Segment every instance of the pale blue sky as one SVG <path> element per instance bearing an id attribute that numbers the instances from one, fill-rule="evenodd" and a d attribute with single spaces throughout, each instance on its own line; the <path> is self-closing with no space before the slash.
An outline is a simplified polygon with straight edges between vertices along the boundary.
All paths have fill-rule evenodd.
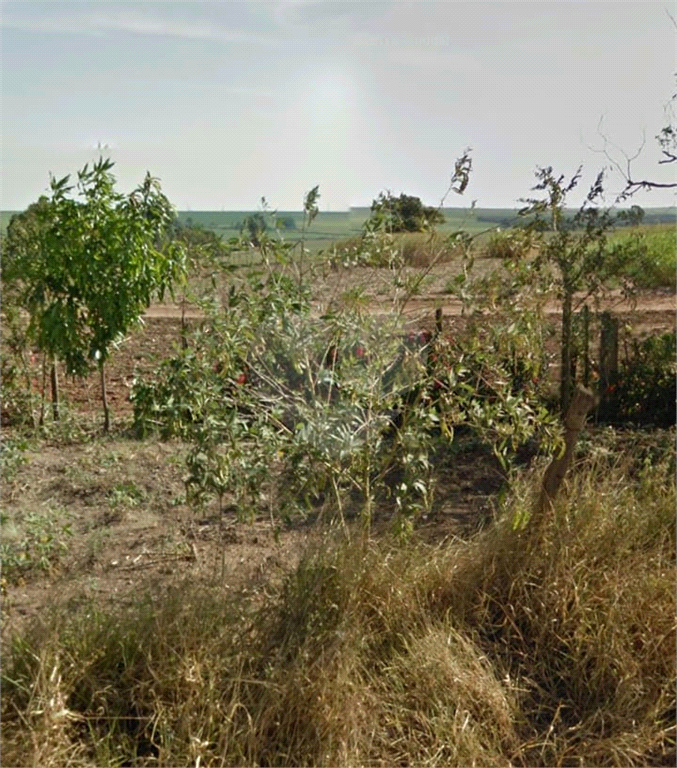
<path id="1" fill-rule="evenodd" d="M 368 204 L 381 190 L 418 195 L 428 204 L 437 204 L 447 187 L 456 157 L 468 146 L 473 150 L 474 171 L 465 197 L 450 196 L 446 204 L 511 207 L 533 187 L 536 166 L 549 165 L 568 175 L 583 163 L 588 181 L 607 160 L 589 148 L 602 146 L 597 126 L 621 149 L 634 154 L 646 137 L 645 148 L 634 164 L 635 175 L 673 181 L 674 170 L 656 165 L 660 155 L 654 137 L 665 122 L 664 108 L 675 87 L 674 2 L 626 2 L 338 2 L 303 0 L 244 2 L 21 2 L 2 2 L 2 209 L 23 209 L 47 189 L 50 172 L 62 177 L 96 157 L 97 143 L 109 146 L 122 190 L 132 189 L 149 169 L 178 209 L 255 209 L 262 195 L 278 210 L 300 209 L 304 192 L 319 183 L 322 211 Z M 672 192 L 655 192 L 635 199 L 645 206 L 675 204 Z M 617 175 L 610 184 L 616 191 L 622 186 Z"/>

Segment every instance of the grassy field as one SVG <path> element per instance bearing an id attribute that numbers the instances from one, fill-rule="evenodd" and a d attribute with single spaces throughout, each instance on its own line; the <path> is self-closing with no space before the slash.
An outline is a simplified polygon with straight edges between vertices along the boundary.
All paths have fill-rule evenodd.
<path id="1" fill-rule="evenodd" d="M 509 227 L 517 221 L 517 209 L 463 208 L 444 208 L 445 223 L 438 228 L 442 233 L 463 229 L 473 234 L 492 227 Z M 330 241 L 348 237 L 359 233 L 370 212 L 368 208 L 353 208 L 348 211 L 338 212 L 321 211 L 308 232 L 308 237 L 313 240 L 325 240 Z M 184 223 L 190 222 L 227 237 L 238 234 L 240 223 L 254 211 L 178 211 L 178 217 Z M 646 208 L 644 220 L 646 224 L 670 223 L 675 221 L 676 208 Z M 303 216 L 302 211 L 277 211 L 278 218 L 292 218 L 296 225 L 297 235 L 302 226 Z M 0 231 L 4 231 L 15 211 L 0 211 Z M 290 229 L 290 234 L 296 231 Z"/>
<path id="2" fill-rule="evenodd" d="M 360 234 L 363 225 L 370 213 L 369 208 L 353 208 L 348 211 L 338 212 L 321 211 L 305 234 L 306 247 L 313 253 L 329 249 L 335 242 L 349 239 Z M 518 221 L 517 209 L 463 208 L 444 208 L 445 223 L 437 227 L 438 234 L 444 235 L 461 230 L 475 236 L 498 227 L 505 229 Z M 213 232 L 227 240 L 239 234 L 242 222 L 254 211 L 178 211 L 178 216 L 181 223 L 197 225 Z M 286 240 L 294 242 L 300 239 L 303 225 L 303 213 L 299 211 L 277 211 L 277 219 L 292 219 L 295 226 L 281 231 Z M 656 208 L 645 210 L 645 223 L 649 225 L 675 221 L 675 208 Z M 4 232 L 14 211 L 0 211 L 0 232 Z"/>

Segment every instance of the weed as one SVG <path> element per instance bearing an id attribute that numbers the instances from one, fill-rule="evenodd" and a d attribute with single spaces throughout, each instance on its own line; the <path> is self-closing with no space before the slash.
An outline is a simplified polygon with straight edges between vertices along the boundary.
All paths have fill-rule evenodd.
<path id="1" fill-rule="evenodd" d="M 0 442 L 0 473 L 4 482 L 10 482 L 14 477 L 21 466 L 26 463 L 25 451 L 28 447 L 28 441 L 24 438 L 13 438 L 5 437 Z"/>
<path id="2" fill-rule="evenodd" d="M 5 511 L 0 518 L 2 526 L 2 540 L 0 544 L 0 560 L 4 577 L 11 582 L 32 571 L 48 571 L 57 566 L 68 549 L 67 539 L 73 534 L 68 513 L 62 509 L 48 509 L 37 512 L 29 512 L 23 515 L 13 515 Z"/>
<path id="3" fill-rule="evenodd" d="M 111 490 L 108 495 L 108 500 L 112 510 L 121 507 L 133 507 L 137 506 L 145 501 L 147 497 L 145 490 L 141 488 L 133 481 L 124 481 L 116 484 Z"/>

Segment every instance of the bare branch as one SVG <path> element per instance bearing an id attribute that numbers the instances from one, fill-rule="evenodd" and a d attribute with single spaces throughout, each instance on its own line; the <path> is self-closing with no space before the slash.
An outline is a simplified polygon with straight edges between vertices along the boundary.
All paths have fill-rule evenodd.
<path id="1" fill-rule="evenodd" d="M 630 155 L 622 148 L 612 142 L 601 129 L 604 116 L 602 115 L 598 124 L 597 132 L 603 141 L 603 149 L 597 149 L 589 146 L 590 150 L 596 153 L 602 154 L 625 181 L 625 187 L 617 198 L 617 202 L 624 201 L 640 190 L 661 189 L 677 189 L 677 182 L 659 182 L 646 179 L 640 180 L 635 180 L 632 175 L 632 163 L 639 157 L 643 150 L 646 142 L 646 135 L 643 131 L 642 142 L 634 154 Z M 666 164 L 677 161 L 677 156 L 663 148 L 664 159 L 659 161 L 659 164 Z M 622 155 L 625 161 L 625 168 L 613 153 L 609 152 L 609 148 L 613 149 L 616 153 Z"/>

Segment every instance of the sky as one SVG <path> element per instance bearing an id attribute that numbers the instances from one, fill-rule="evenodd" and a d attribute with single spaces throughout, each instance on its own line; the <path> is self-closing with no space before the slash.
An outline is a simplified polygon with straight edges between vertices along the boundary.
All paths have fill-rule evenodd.
<path id="1" fill-rule="evenodd" d="M 569 177 L 582 163 L 586 185 L 611 159 L 623 165 L 632 155 L 633 176 L 674 182 L 674 166 L 658 165 L 660 150 L 654 137 L 667 122 L 665 109 L 676 87 L 674 3 L 667 0 L 635 2 L 403 1 L 260 0 L 207 2 L 35 2 L 24 0 L 2 2 L 2 176 L 0 208 L 20 211 L 48 190 L 50 173 L 59 178 L 98 158 L 99 148 L 114 161 L 120 191 L 131 191 L 149 170 L 179 210 L 256 210 L 263 195 L 274 210 L 300 210 L 305 192 L 319 184 L 321 211 L 369 205 L 382 190 L 419 196 L 426 205 L 438 205 L 447 190 L 456 159 L 470 147 L 474 169 L 465 195 L 449 194 L 444 205 L 515 208 L 520 198 L 531 196 L 537 167 L 550 166 Z M 643 206 L 675 205 L 674 192 L 657 190 L 632 200 Z M 609 172 L 607 202 L 624 186 L 619 172 Z"/>

